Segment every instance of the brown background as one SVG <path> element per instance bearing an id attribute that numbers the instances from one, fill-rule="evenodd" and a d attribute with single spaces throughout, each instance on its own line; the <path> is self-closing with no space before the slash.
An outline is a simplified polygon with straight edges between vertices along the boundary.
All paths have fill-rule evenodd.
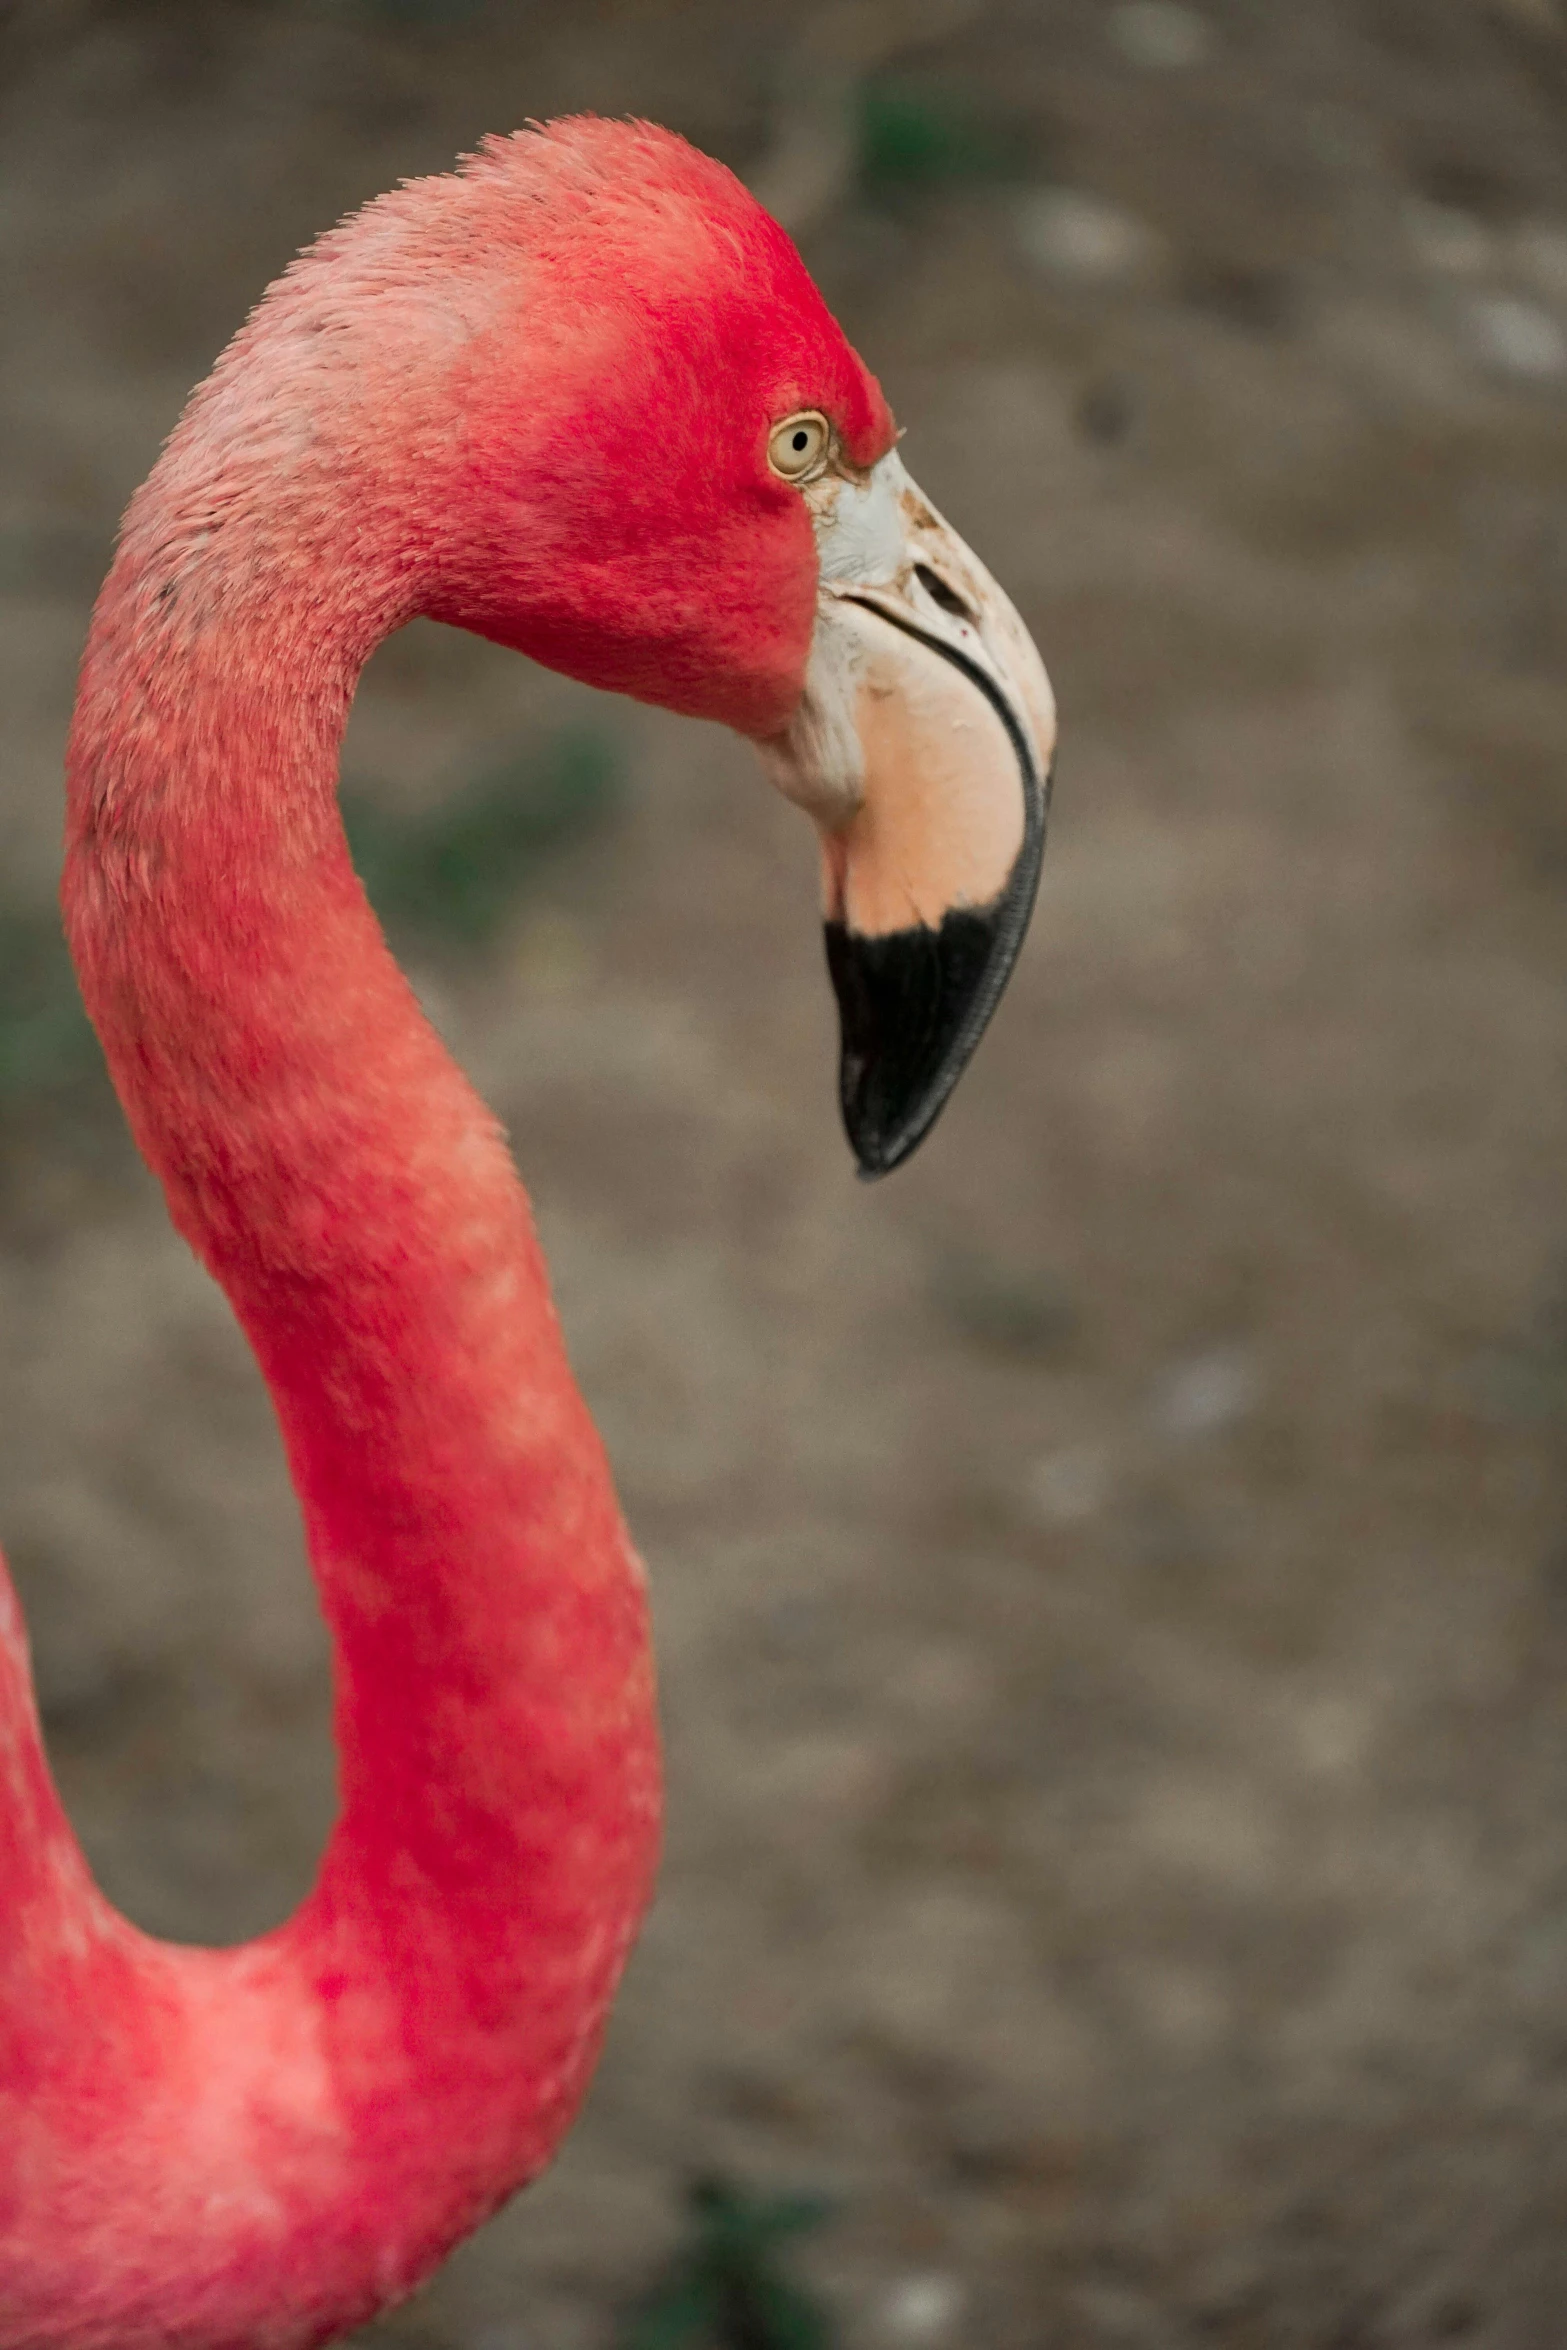
<path id="1" fill-rule="evenodd" d="M 1567 42 L 1547 0 L 1207 0 L 1196 24 L 1074 0 L 782 13 L 743 6 L 97 6 L 58 0 L 7 12 L 0 187 L 6 330 L 0 359 L 1 875 L 12 899 L 48 903 L 74 661 L 115 518 L 196 377 L 295 245 L 346 206 L 524 117 L 580 107 L 653 114 L 753 174 L 820 150 L 795 203 L 809 259 L 907 425 L 910 468 L 1015 594 L 1057 678 L 1065 741 L 1041 914 L 1007 1006 L 936 1139 L 892 1184 L 859 1188 L 837 1130 L 809 841 L 734 740 L 620 705 L 587 710 L 624 748 L 628 813 L 547 870 L 478 968 L 420 974 L 453 1044 L 507 1120 L 538 1204 L 573 1349 L 655 1581 L 672 1772 L 669 1862 L 588 2112 L 559 2167 L 376 2339 L 435 2350 L 591 2350 L 673 2241 L 690 2170 L 834 2189 L 842 2212 L 807 2259 L 855 2350 L 1558 2344 L 1567 2330 L 1567 1590 L 1561 1439 L 1567 1400 L 1567 930 Z M 0 1140 L 0 1524 L 30 1609 L 56 1764 L 96 1867 L 137 1920 L 179 1936 L 236 1937 L 277 1919 L 305 1886 L 331 1804 L 324 1655 L 266 1401 L 228 1318 L 106 1117 L 19 1103 Z M 353 724 L 347 765 L 408 806 L 590 698 L 479 645 L 421 626 L 377 657 Z M 987 126 L 1009 163 L 866 192 L 833 162 L 831 100 L 856 56 L 924 105 Z"/>

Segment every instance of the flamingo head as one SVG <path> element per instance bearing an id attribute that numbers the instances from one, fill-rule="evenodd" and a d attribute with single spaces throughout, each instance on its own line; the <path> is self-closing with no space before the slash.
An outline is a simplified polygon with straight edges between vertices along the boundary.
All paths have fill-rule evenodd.
<path id="1" fill-rule="evenodd" d="M 424 475 L 417 609 L 497 639 L 584 681 L 732 726 L 755 742 L 770 779 L 815 820 L 821 839 L 828 960 L 842 1015 L 842 1112 L 863 1175 L 879 1175 L 905 1159 L 932 1126 L 1001 995 L 1030 917 L 1042 853 L 1055 710 L 1043 667 L 1007 597 L 908 478 L 884 397 L 827 309 L 787 235 L 724 168 L 652 126 L 582 118 L 491 141 L 453 178 L 416 183 L 379 202 L 296 266 L 305 278 L 354 265 L 356 325 L 397 306 L 414 274 L 436 370 L 383 383 L 402 475 L 415 447 Z"/>

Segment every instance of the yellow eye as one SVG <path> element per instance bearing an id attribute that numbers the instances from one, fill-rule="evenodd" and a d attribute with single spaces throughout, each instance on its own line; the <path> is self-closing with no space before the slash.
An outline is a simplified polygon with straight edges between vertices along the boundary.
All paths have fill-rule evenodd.
<path id="1" fill-rule="evenodd" d="M 822 469 L 831 448 L 831 427 L 825 415 L 818 411 L 803 411 L 786 418 L 773 428 L 768 443 L 768 461 L 775 473 L 791 482 L 803 481 Z"/>

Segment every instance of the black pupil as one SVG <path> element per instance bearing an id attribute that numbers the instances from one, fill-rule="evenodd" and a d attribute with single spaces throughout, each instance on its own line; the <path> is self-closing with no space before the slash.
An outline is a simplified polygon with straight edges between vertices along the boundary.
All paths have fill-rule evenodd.
<path id="1" fill-rule="evenodd" d="M 796 431 L 793 437 L 793 446 L 796 451 L 802 451 L 808 446 L 808 434 L 803 428 Z"/>

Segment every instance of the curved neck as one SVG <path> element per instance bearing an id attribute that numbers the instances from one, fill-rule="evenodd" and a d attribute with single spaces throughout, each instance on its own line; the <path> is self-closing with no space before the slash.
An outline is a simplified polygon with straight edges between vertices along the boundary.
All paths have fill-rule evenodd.
<path id="1" fill-rule="evenodd" d="M 164 1185 L 174 1220 L 226 1291 L 255 1349 L 276 1406 L 333 1646 L 342 1807 L 314 1894 L 277 1938 L 370 2066 L 376 2112 L 385 2108 L 392 2055 L 429 2093 L 471 2103 L 489 2081 L 521 2127 L 524 2096 L 569 2110 L 648 1888 L 656 1836 L 657 1765 L 644 1594 L 597 1437 L 571 1378 L 529 1213 L 498 1129 L 431 1031 L 388 953 L 350 865 L 335 807 L 336 751 L 359 667 L 377 636 L 406 615 L 358 548 L 352 593 L 318 568 L 284 573 L 237 523 L 195 564 L 171 572 L 155 474 L 138 502 L 94 619 L 69 753 L 65 914 L 84 993 L 138 1144 Z"/>

